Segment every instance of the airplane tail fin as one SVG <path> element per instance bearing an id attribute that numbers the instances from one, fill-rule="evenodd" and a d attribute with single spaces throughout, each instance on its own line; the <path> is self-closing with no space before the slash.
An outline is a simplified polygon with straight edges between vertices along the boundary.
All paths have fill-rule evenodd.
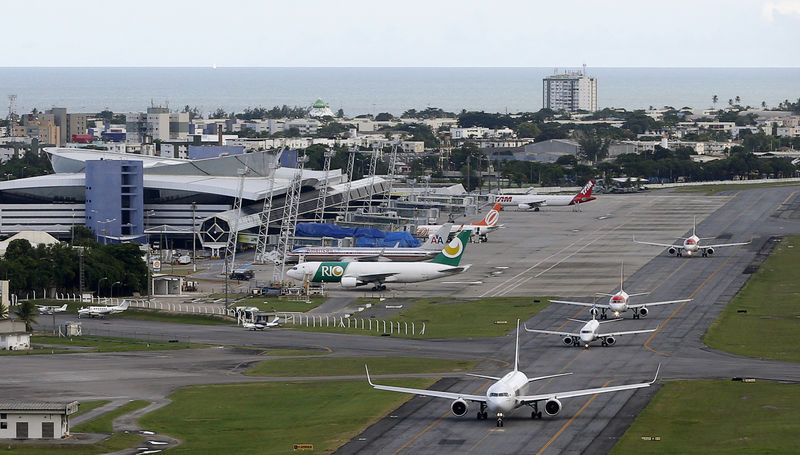
<path id="1" fill-rule="evenodd" d="M 59 309 L 61 312 L 62 310 L 62 312 L 67 310 L 67 304 L 62 305 Z"/>
<path id="2" fill-rule="evenodd" d="M 624 261 L 625 260 L 621 261 L 620 276 L 620 291 L 623 291 L 624 277 Z"/>
<path id="3" fill-rule="evenodd" d="M 129 305 L 129 301 L 127 300 L 123 300 L 123 302 L 119 305 L 119 309 L 124 310 L 128 309 Z"/>
<path id="4" fill-rule="evenodd" d="M 693 225 L 692 236 L 696 236 L 696 214 L 693 218 Z"/>
<path id="5" fill-rule="evenodd" d="M 572 201 L 573 204 L 578 204 L 596 199 L 596 198 L 591 195 L 596 180 L 589 180 L 583 187 L 575 196 Z"/>
<path id="6" fill-rule="evenodd" d="M 498 222 L 499 218 L 499 212 L 502 208 L 502 203 L 496 203 L 483 219 L 479 222 L 474 223 L 475 225 L 484 226 L 496 226 Z"/>
<path id="7" fill-rule="evenodd" d="M 444 223 L 437 232 L 433 234 L 429 234 L 427 240 L 422 244 L 421 248 L 428 250 L 436 250 L 440 249 L 440 245 L 446 242 L 447 239 L 452 228 L 452 223 Z"/>
<path id="8" fill-rule="evenodd" d="M 519 326 L 520 321 L 518 318 L 517 323 L 516 338 L 515 351 L 514 371 L 519 371 L 519 332 L 520 334 Z"/>
<path id="9" fill-rule="evenodd" d="M 454 266 L 458 266 L 460 262 L 471 234 L 471 230 L 461 230 L 451 242 L 447 244 L 435 258 L 431 262 Z"/>

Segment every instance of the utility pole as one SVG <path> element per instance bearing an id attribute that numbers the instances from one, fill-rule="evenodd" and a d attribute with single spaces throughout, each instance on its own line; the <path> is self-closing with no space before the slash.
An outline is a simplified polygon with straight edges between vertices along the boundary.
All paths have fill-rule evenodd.
<path id="1" fill-rule="evenodd" d="M 196 265 L 196 202 L 193 201 L 191 205 L 192 205 L 192 253 L 193 251 L 192 258 L 193 272 L 197 272 Z"/>

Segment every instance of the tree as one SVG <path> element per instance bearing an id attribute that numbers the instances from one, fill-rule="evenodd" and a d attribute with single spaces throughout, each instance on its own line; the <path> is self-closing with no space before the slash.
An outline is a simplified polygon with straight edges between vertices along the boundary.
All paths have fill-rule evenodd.
<path id="1" fill-rule="evenodd" d="M 198 108 L 199 107 L 190 107 L 189 105 L 185 105 L 185 106 L 182 112 L 189 113 L 189 119 L 191 120 L 193 119 L 202 117 Z"/>
<path id="2" fill-rule="evenodd" d="M 228 113 L 222 108 L 217 108 L 214 112 L 210 114 L 210 118 L 215 119 L 221 119 L 226 118 L 228 117 Z"/>
<path id="3" fill-rule="evenodd" d="M 735 98 L 735 102 L 737 106 L 738 105 L 740 104 L 741 100 L 740 96 L 737 95 Z"/>
<path id="4" fill-rule="evenodd" d="M 392 114 L 384 112 L 377 114 L 375 118 L 375 121 L 390 121 L 394 118 Z"/>
<path id="5" fill-rule="evenodd" d="M 712 98 L 712 102 L 714 106 L 714 109 L 716 109 L 716 105 L 718 102 L 718 97 L 717 95 L 713 95 Z"/>
<path id="6" fill-rule="evenodd" d="M 342 108 L 339 108 L 336 113 L 336 117 L 339 118 L 344 118 L 344 112 Z"/>
<path id="7" fill-rule="evenodd" d="M 24 300 L 14 307 L 14 311 L 19 319 L 25 323 L 26 331 L 28 332 L 32 332 L 32 324 L 36 322 L 36 318 L 35 313 L 37 309 L 34 303 L 30 300 Z"/>
<path id="8" fill-rule="evenodd" d="M 0 320 L 5 319 L 8 317 L 8 308 L 0 300 Z"/>
<path id="9" fill-rule="evenodd" d="M 762 109 L 766 109 L 767 105 L 766 101 L 762 101 L 761 104 Z"/>
<path id="10" fill-rule="evenodd" d="M 577 135 L 580 147 L 579 156 L 584 159 L 591 162 L 593 165 L 607 157 L 609 152 L 610 140 L 611 139 L 599 137 L 594 130 L 588 134 L 584 133 Z"/>
<path id="11" fill-rule="evenodd" d="M 517 136 L 521 138 L 534 138 L 542 132 L 535 122 L 523 122 L 517 125 L 516 130 Z"/>

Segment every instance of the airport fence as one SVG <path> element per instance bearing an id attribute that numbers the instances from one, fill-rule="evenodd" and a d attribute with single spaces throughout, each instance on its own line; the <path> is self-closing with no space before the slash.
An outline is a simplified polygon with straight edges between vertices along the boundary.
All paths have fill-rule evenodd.
<path id="1" fill-rule="evenodd" d="M 340 328 L 372 332 L 391 335 L 394 334 L 402 335 L 421 336 L 425 334 L 426 325 L 425 322 L 417 323 L 413 321 L 388 321 L 383 319 L 367 318 L 353 318 L 348 315 L 295 313 L 279 313 L 284 325 L 291 325 L 312 328 Z"/>

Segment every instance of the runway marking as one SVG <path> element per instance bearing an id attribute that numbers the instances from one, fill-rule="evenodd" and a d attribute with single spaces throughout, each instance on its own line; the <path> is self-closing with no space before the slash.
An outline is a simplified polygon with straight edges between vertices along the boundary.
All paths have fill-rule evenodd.
<path id="1" fill-rule="evenodd" d="M 561 428 L 535 455 L 541 455 L 566 429 L 584 410 L 599 394 L 595 394 L 590 398 L 587 401 Z M 601 387 L 606 387 L 613 380 L 609 380 Z"/>
<path id="2" fill-rule="evenodd" d="M 777 211 L 784 205 L 789 201 L 789 199 L 793 197 L 798 191 L 796 190 L 787 196 L 787 198 L 777 206 L 775 210 L 770 214 L 770 216 L 774 216 Z"/>

